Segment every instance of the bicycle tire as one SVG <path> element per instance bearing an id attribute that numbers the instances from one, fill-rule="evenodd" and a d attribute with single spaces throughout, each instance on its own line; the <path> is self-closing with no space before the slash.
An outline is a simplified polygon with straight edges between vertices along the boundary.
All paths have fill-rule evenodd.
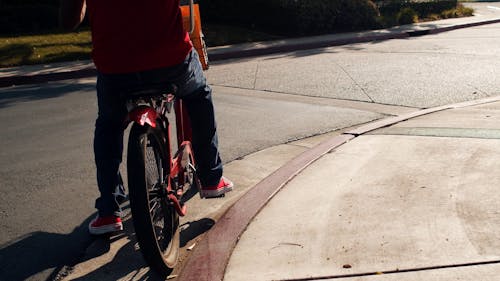
<path id="1" fill-rule="evenodd" d="M 168 180 L 169 163 L 170 159 L 168 150 L 169 146 L 168 139 L 163 137 L 160 129 L 134 124 L 130 132 L 127 159 L 130 206 L 137 239 L 142 254 L 148 265 L 157 273 L 163 277 L 169 276 L 178 260 L 180 243 L 179 216 L 172 206 L 168 204 L 161 179 L 159 174 L 163 174 L 163 182 Z"/>

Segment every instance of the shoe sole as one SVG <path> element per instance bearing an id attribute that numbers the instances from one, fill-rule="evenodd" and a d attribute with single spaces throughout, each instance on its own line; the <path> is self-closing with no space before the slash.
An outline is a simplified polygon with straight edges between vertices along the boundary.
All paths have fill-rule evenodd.
<path id="1" fill-rule="evenodd" d="M 103 234 L 115 232 L 123 230 L 123 224 L 121 223 L 115 223 L 115 224 L 98 227 L 95 227 L 89 226 L 89 230 L 90 234 L 95 235 L 101 235 Z"/>
<path id="2" fill-rule="evenodd" d="M 215 190 L 201 190 L 200 192 L 200 196 L 203 198 L 215 198 L 223 196 L 224 194 L 233 190 L 233 185 L 229 185 L 231 186 L 226 186 L 226 187 Z"/>

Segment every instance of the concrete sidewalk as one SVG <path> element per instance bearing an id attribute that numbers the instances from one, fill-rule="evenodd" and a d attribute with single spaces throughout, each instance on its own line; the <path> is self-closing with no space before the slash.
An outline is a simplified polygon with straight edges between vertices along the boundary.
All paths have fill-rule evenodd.
<path id="1" fill-rule="evenodd" d="M 265 185 L 255 187 L 229 209 L 196 247 L 178 280 L 309 280 L 498 280 L 500 273 L 500 194 L 496 192 L 500 182 L 499 168 L 500 158 L 500 97 L 424 110 L 416 113 L 380 121 L 326 140 L 313 149 L 323 146 L 322 152 L 315 156 L 318 160 L 299 172 L 291 172 L 291 182 L 282 170 L 298 169 L 285 166 L 264 180 Z"/>

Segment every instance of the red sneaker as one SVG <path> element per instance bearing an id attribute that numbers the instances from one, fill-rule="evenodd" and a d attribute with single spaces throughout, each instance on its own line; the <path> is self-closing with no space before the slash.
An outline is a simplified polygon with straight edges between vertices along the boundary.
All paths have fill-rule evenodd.
<path id="1" fill-rule="evenodd" d="M 221 177 L 220 181 L 219 181 L 218 185 L 205 187 L 201 187 L 200 194 L 202 198 L 211 198 L 220 197 L 226 193 L 232 190 L 234 185 L 231 181 L 224 177 Z"/>
<path id="2" fill-rule="evenodd" d="M 111 216 L 101 217 L 97 216 L 95 219 L 90 222 L 89 226 L 89 230 L 90 234 L 97 235 L 123 230 L 123 225 L 120 217 L 118 217 L 113 215 Z"/>

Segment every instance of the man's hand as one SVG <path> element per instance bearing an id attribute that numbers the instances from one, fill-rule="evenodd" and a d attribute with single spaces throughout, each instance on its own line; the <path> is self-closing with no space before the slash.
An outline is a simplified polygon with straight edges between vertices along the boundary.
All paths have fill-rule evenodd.
<path id="1" fill-rule="evenodd" d="M 86 9 L 86 4 L 85 0 L 60 0 L 60 9 L 59 22 L 61 27 L 68 30 L 72 30 L 76 28 L 83 20 L 85 15 Z"/>

